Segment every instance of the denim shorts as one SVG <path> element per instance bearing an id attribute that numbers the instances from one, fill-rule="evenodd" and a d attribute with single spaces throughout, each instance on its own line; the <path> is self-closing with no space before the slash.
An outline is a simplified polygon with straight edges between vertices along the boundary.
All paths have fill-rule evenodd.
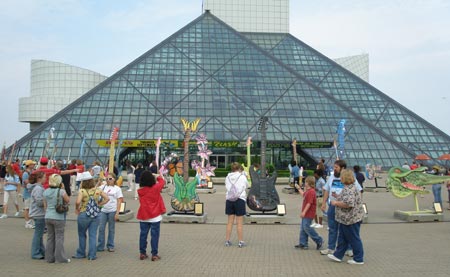
<path id="1" fill-rule="evenodd" d="M 226 200 L 225 214 L 230 215 L 242 216 L 246 214 L 246 203 L 244 200 L 240 199 L 236 200 L 238 201 L 234 201 Z"/>

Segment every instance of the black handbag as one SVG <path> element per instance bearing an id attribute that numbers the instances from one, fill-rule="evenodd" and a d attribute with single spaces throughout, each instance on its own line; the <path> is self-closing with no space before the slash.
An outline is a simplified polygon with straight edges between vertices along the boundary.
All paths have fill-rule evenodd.
<path id="1" fill-rule="evenodd" d="M 65 204 L 60 194 L 60 188 L 58 188 L 57 197 L 57 205 L 56 203 L 55 208 L 56 212 L 61 214 L 65 213 L 69 211 L 69 206 L 66 202 Z"/>

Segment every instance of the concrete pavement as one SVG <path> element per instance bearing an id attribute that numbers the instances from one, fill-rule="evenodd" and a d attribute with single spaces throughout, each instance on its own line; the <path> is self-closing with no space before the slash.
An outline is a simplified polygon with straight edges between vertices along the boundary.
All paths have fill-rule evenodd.
<path id="1" fill-rule="evenodd" d="M 448 276 L 450 270 L 448 263 L 450 256 L 450 214 L 445 200 L 444 222 L 420 223 L 406 223 L 394 218 L 393 214 L 395 209 L 412 210 L 414 206 L 413 198 L 397 199 L 385 191 L 364 193 L 364 200 L 367 204 L 369 215 L 369 223 L 363 225 L 361 231 L 365 252 L 365 265 L 361 266 L 334 263 L 314 249 L 314 243 L 310 240 L 310 250 L 298 250 L 293 247 L 298 241 L 300 220 L 298 216 L 302 199 L 297 195 L 289 195 L 281 192 L 284 186 L 277 186 L 282 204 L 286 202 L 287 212 L 287 224 L 262 225 L 250 224 L 244 226 L 244 236 L 248 246 L 241 249 L 236 246 L 237 240 L 234 228 L 232 239 L 235 245 L 231 247 L 224 247 L 224 241 L 226 217 L 224 213 L 225 190 L 223 186 L 216 185 L 217 192 L 213 194 L 200 194 L 200 198 L 204 203 L 208 219 L 206 224 L 184 224 L 162 223 L 159 252 L 162 258 L 159 262 L 140 261 L 138 247 L 139 225 L 136 219 L 116 224 L 116 253 L 100 252 L 96 261 L 74 260 L 69 264 L 48 264 L 44 261 L 30 259 L 30 248 L 33 230 L 24 228 L 24 219 L 11 217 L 0 220 L 0 276 L 18 276 L 60 274 L 67 276 L 93 275 L 98 276 L 135 276 L 139 275 L 172 276 L 316 276 Z M 71 197 L 72 208 L 68 217 L 65 235 L 65 249 L 68 256 L 74 255 L 78 243 L 76 217 L 73 212 L 75 197 Z M 133 193 L 123 190 L 128 209 L 137 211 L 138 201 L 133 200 Z M 431 208 L 432 194 L 419 199 L 421 208 Z M 169 194 L 163 193 L 167 209 L 171 211 Z M 327 230 L 318 228 L 319 233 L 327 242 Z M 443 199 L 448 199 L 447 192 L 443 186 Z M 10 206 L 10 216 L 14 209 Z"/>

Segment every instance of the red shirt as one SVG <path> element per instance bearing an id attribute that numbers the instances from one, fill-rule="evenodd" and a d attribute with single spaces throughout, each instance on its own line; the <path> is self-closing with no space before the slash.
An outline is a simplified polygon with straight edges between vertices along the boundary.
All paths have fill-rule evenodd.
<path id="1" fill-rule="evenodd" d="M 53 174 L 60 174 L 61 172 L 62 171 L 54 168 L 48 168 L 40 166 L 37 170 L 38 171 L 44 172 L 45 176 L 45 180 L 43 185 L 44 189 L 47 189 L 49 186 L 49 177 Z"/>
<path id="2" fill-rule="evenodd" d="M 76 169 L 77 168 L 76 165 L 72 164 L 71 164 L 66 168 L 69 170 Z M 78 173 L 75 172 L 73 173 L 69 174 L 71 175 L 75 175 Z"/>
<path id="3" fill-rule="evenodd" d="M 22 175 L 22 173 L 20 167 L 18 163 L 14 163 L 11 165 L 14 171 L 15 171 L 17 175 L 21 177 Z"/>
<path id="4" fill-rule="evenodd" d="M 85 169 L 84 165 L 76 165 L 76 169 L 78 169 L 78 172 L 81 173 L 85 171 Z"/>
<path id="5" fill-rule="evenodd" d="M 157 217 L 163 214 L 167 211 L 166 210 L 163 199 L 161 195 L 161 191 L 165 183 L 164 179 L 159 175 L 155 184 L 151 187 L 141 187 L 138 191 L 140 205 L 138 211 L 136 218 L 139 220 L 146 220 Z"/>
<path id="6" fill-rule="evenodd" d="M 309 202 L 310 206 L 304 217 L 304 218 L 308 218 L 312 219 L 315 217 L 316 213 L 316 207 L 317 203 L 315 189 L 313 189 L 311 188 L 306 191 L 305 192 L 303 196 L 304 197 L 302 205 L 302 213 Z"/>

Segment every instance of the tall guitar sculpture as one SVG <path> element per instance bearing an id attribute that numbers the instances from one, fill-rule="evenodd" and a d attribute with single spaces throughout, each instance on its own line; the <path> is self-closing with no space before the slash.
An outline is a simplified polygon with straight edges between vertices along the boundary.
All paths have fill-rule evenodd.
<path id="1" fill-rule="evenodd" d="M 297 150 L 296 145 L 297 143 L 295 138 L 294 137 L 292 144 L 291 144 L 293 148 L 293 162 L 294 160 L 297 164 L 298 166 L 297 159 Z M 294 188 L 295 184 L 295 182 L 293 178 L 292 181 L 289 185 L 290 185 L 290 187 Z M 290 163 L 289 168 L 291 171 L 291 165 Z M 291 176 L 292 178 L 294 177 L 292 176 Z"/>
<path id="2" fill-rule="evenodd" d="M 246 167 L 243 163 L 242 165 L 246 173 L 249 185 L 251 188 L 251 179 L 249 170 L 251 165 L 251 150 L 250 152 L 252 142 L 251 139 L 250 135 L 247 139 L 246 145 L 247 149 L 247 163 Z"/>
<path id="3" fill-rule="evenodd" d="M 184 137 L 184 149 L 183 172 L 183 176 L 180 176 L 178 172 L 174 174 L 174 180 L 175 188 L 174 193 L 171 199 L 171 205 L 174 210 L 180 212 L 190 212 L 194 210 L 194 204 L 200 201 L 196 192 L 196 187 L 197 181 L 194 179 L 189 181 L 188 169 L 189 171 L 189 143 L 191 136 L 191 134 L 196 132 L 200 119 L 200 118 L 190 122 L 182 117 L 181 121 L 183 125 L 185 134 Z"/>
<path id="4" fill-rule="evenodd" d="M 277 180 L 277 174 L 275 170 L 272 176 L 266 175 L 266 133 L 267 125 L 268 118 L 265 116 L 260 118 L 258 130 L 262 131 L 261 132 L 261 159 L 260 174 L 256 173 L 252 165 L 249 170 L 252 181 L 252 186 L 249 192 L 247 200 L 247 204 L 250 209 L 256 211 L 261 211 L 263 212 L 276 210 L 277 206 L 280 202 L 279 196 L 275 188 L 276 178 Z"/>

